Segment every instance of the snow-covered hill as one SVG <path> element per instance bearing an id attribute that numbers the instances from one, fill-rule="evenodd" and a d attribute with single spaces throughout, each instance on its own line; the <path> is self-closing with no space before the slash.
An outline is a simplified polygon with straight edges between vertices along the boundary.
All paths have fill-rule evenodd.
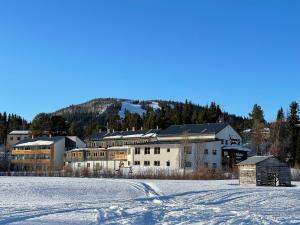
<path id="1" fill-rule="evenodd" d="M 130 100 L 126 99 L 108 98 L 107 99 L 103 98 L 98 98 L 100 99 L 96 99 L 80 104 L 76 105 L 72 105 L 68 107 L 58 110 L 52 114 L 59 115 L 71 114 L 80 113 L 92 113 L 100 115 L 104 113 L 110 112 L 119 112 L 117 113 L 121 118 L 125 118 L 125 111 L 132 113 L 136 113 L 142 116 L 146 111 L 147 108 L 152 108 L 154 111 L 162 108 L 158 105 L 161 103 L 169 104 L 168 101 L 146 101 Z"/>
<path id="2" fill-rule="evenodd" d="M 188 181 L 144 180 L 66 178 L 16 177 L 0 177 L 0 224 L 60 224 L 64 225 L 71 224 L 173 224 L 294 224 L 300 224 L 300 183 L 293 183 L 298 186 L 289 188 L 283 187 L 238 187 L 238 181 Z"/>

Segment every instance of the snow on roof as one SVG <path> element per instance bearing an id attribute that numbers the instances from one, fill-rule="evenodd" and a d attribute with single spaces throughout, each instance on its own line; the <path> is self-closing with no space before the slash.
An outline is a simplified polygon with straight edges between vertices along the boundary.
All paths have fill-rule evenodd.
<path id="1" fill-rule="evenodd" d="M 27 135 L 31 134 L 31 131 L 27 130 L 16 130 L 12 131 L 8 134 L 13 135 Z"/>
<path id="2" fill-rule="evenodd" d="M 103 138 L 105 139 L 119 139 L 123 137 L 122 135 L 113 135 L 115 136 L 109 136 Z"/>
<path id="3" fill-rule="evenodd" d="M 123 146 L 115 146 L 113 147 L 109 147 L 108 150 L 125 150 L 129 149 L 129 147 Z"/>
<path id="4" fill-rule="evenodd" d="M 27 142 L 19 144 L 14 145 L 17 147 L 33 146 L 46 146 L 51 145 L 55 142 L 51 141 L 48 141 L 38 140 L 37 141 Z"/>

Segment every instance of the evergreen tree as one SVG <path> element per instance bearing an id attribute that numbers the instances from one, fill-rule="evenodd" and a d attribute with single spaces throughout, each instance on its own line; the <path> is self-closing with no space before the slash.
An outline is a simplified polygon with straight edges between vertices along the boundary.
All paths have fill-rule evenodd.
<path id="1" fill-rule="evenodd" d="M 265 125 L 264 113 L 262 109 L 259 105 L 255 104 L 251 113 L 249 114 L 252 125 L 251 130 L 251 143 L 254 148 L 255 148 L 257 156 L 258 155 L 264 155 L 267 153 L 265 144 L 266 142 L 266 137 L 264 137 L 263 132 Z"/>
<path id="2" fill-rule="evenodd" d="M 271 153 L 279 158 L 284 161 L 286 160 L 287 156 L 288 141 L 286 140 L 288 139 L 287 126 L 285 119 L 284 113 L 282 107 L 278 110 L 276 122 L 274 122 L 271 126 L 271 132 L 270 136 L 271 142 Z"/>
<path id="3" fill-rule="evenodd" d="M 289 154 L 291 158 L 292 162 L 294 162 L 295 164 L 296 158 L 297 148 L 297 144 L 299 133 L 299 127 L 297 126 L 299 123 L 299 117 L 298 112 L 299 114 L 299 108 L 298 103 L 294 101 L 290 105 L 290 109 L 288 118 L 288 122 L 289 140 Z"/>
<path id="4" fill-rule="evenodd" d="M 256 103 L 253 107 L 253 109 L 251 113 L 249 114 L 252 124 L 253 124 L 256 122 L 265 124 L 264 113 L 262 109 L 261 106 L 260 106 L 257 104 Z"/>

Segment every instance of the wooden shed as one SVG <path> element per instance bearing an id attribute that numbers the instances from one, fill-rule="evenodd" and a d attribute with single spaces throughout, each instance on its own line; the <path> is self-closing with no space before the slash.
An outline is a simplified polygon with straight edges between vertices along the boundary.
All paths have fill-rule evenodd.
<path id="1" fill-rule="evenodd" d="M 240 185 L 247 185 L 268 186 L 291 186 L 291 172 L 290 168 L 288 164 L 280 161 L 279 159 L 274 156 L 253 156 L 242 162 L 238 164 L 239 170 L 239 181 Z"/>

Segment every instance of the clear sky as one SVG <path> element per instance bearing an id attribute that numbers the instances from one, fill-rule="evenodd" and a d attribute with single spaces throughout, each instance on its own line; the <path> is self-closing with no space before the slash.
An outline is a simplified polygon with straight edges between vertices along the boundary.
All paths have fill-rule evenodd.
<path id="1" fill-rule="evenodd" d="M 253 104 L 258 103 L 263 107 L 267 119 L 272 120 L 275 116 L 277 109 L 282 106 L 286 109 L 292 100 L 300 101 L 300 1 L 252 0 L 221 1 L 149 0 L 120 0 L 94 1 L 62 0 L 40 1 L 0 0 L 0 111 L 14 112 L 31 120 L 38 112 L 50 112 L 69 105 L 100 97 L 112 97 L 138 99 L 190 100 L 203 105 L 213 101 L 223 106 L 226 111 L 245 116 L 251 111 Z"/>

